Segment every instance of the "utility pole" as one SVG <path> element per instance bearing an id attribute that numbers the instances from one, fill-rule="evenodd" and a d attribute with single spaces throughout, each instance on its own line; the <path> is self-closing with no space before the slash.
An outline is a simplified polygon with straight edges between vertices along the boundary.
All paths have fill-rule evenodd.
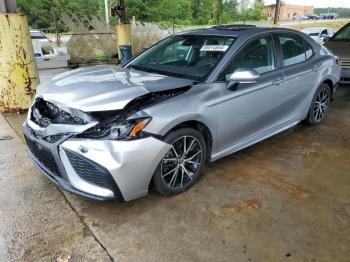
<path id="1" fill-rule="evenodd" d="M 58 30 L 58 25 L 56 17 L 56 13 L 54 9 L 52 9 L 53 20 L 54 22 L 55 28 L 56 44 L 57 47 L 60 47 L 60 42 Z"/>
<path id="2" fill-rule="evenodd" d="M 241 12 L 243 24 L 245 24 L 245 12 L 244 14 L 245 10 L 245 0 L 241 0 Z"/>
<path id="3" fill-rule="evenodd" d="M 123 24 L 127 24 L 128 22 L 126 18 L 125 5 L 125 0 L 119 0 L 119 16 L 121 20 L 122 25 Z"/>
<path id="4" fill-rule="evenodd" d="M 104 0 L 105 10 L 105 18 L 107 26 L 109 25 L 109 13 L 108 0 Z"/>
<path id="5" fill-rule="evenodd" d="M 219 1 L 221 0 L 216 0 L 216 23 L 219 24 Z"/>
<path id="6" fill-rule="evenodd" d="M 280 10 L 281 1 L 280 0 L 276 0 L 275 13 L 274 22 L 275 26 L 277 24 L 279 20 Z"/>

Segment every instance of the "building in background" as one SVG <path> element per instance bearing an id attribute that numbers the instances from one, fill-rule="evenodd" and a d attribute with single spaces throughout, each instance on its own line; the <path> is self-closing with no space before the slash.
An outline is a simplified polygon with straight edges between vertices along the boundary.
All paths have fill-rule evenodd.
<path id="1" fill-rule="evenodd" d="M 313 6 L 292 5 L 288 4 L 283 4 L 282 2 L 280 10 L 279 20 L 293 20 L 295 15 L 296 16 L 304 16 L 309 14 L 313 14 L 314 8 Z M 269 20 L 273 20 L 275 16 L 275 12 L 276 6 L 275 4 L 271 5 L 268 5 L 264 7 L 264 11 Z"/>

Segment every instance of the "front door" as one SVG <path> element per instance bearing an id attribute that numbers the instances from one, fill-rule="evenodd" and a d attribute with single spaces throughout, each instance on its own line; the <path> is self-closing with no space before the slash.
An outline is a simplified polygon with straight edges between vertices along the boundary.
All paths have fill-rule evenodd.
<path id="1" fill-rule="evenodd" d="M 277 68 L 276 63 L 275 50 L 272 36 L 269 34 L 254 39 L 247 43 L 234 57 L 218 78 L 219 81 L 222 81 L 220 101 L 218 105 L 219 118 L 218 119 L 218 138 L 219 136 L 218 150 L 221 151 L 234 146 L 240 144 L 266 130 L 273 121 L 274 116 L 270 113 L 269 117 L 266 118 L 266 114 L 270 111 L 265 99 L 265 95 L 272 97 L 277 101 L 282 98 L 282 94 L 284 86 L 284 80 L 283 72 Z M 229 90 L 226 88 L 227 82 L 225 82 L 229 75 L 239 68 L 245 68 L 254 69 L 261 75 L 256 83 L 244 84 L 239 84 L 236 90 Z"/>

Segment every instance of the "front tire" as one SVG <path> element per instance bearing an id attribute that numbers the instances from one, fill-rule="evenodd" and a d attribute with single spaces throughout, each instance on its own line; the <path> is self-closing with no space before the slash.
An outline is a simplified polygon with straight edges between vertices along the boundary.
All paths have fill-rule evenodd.
<path id="1" fill-rule="evenodd" d="M 316 125 L 321 123 L 325 118 L 327 114 L 329 108 L 329 104 L 331 100 L 331 90 L 328 84 L 324 83 L 319 87 L 314 96 L 312 100 L 311 106 L 310 106 L 307 118 L 305 119 L 305 123 L 311 125 Z"/>
<path id="2" fill-rule="evenodd" d="M 164 141 L 171 145 L 171 149 L 167 152 L 160 162 L 153 176 L 153 181 L 154 189 L 162 195 L 169 196 L 181 193 L 189 189 L 199 178 L 204 166 L 206 159 L 206 143 L 201 133 L 191 128 L 181 128 L 170 133 L 165 137 Z"/>

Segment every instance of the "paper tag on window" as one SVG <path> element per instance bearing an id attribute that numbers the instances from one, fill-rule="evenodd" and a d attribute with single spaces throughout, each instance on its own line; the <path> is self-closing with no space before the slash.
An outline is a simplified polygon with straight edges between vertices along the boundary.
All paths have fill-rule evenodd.
<path id="1" fill-rule="evenodd" d="M 222 45 L 204 45 L 200 50 L 200 51 L 215 52 L 226 52 L 226 51 L 229 47 L 230 46 Z"/>

